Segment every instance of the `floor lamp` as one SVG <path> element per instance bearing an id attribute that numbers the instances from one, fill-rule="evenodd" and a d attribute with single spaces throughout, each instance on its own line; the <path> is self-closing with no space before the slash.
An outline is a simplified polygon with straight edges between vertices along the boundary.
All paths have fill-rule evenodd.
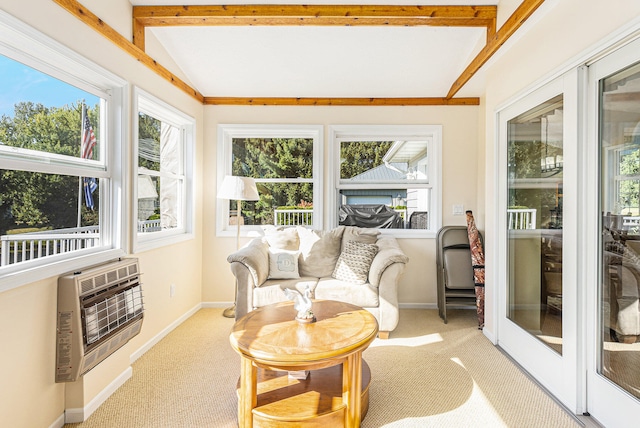
<path id="1" fill-rule="evenodd" d="M 260 200 L 255 182 L 253 178 L 247 177 L 232 176 L 226 175 L 216 197 L 219 199 L 236 200 L 237 213 L 236 222 L 237 226 L 236 243 L 236 252 L 239 248 L 241 213 L 242 201 L 255 201 Z M 234 302 L 233 306 L 224 310 L 223 315 L 228 318 L 234 318 L 237 298 L 237 278 L 236 280 Z"/>

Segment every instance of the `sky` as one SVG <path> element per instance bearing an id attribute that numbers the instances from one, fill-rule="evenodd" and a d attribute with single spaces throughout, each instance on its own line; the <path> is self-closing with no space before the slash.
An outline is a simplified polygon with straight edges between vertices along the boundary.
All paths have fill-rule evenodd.
<path id="1" fill-rule="evenodd" d="M 43 104 L 48 107 L 60 107 L 74 103 L 84 99 L 89 106 L 94 106 L 98 101 L 98 97 L 70 85 L 6 57 L 0 55 L 0 116 L 5 115 L 12 117 L 14 113 L 14 105 L 21 101 L 29 101 Z"/>

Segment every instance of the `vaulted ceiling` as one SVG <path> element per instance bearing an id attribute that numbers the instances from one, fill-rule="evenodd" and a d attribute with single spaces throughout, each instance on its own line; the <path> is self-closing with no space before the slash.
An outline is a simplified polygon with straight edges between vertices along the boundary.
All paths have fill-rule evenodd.
<path id="1" fill-rule="evenodd" d="M 173 0 L 131 0 L 133 33 L 129 38 L 119 34 L 75 0 L 54 0 L 179 87 L 206 104 L 333 105 L 437 105 L 442 104 L 477 105 L 482 94 L 483 65 L 545 0 L 524 0 L 500 28 L 496 28 L 498 0 L 466 0 L 467 5 L 456 5 L 457 1 L 441 0 L 434 4 L 407 5 L 403 0 L 385 0 L 386 4 L 352 5 L 325 4 L 325 0 L 316 0 L 306 5 L 286 4 L 247 4 L 242 0 L 228 1 L 223 5 L 210 5 L 210 0 L 188 0 L 190 5 L 175 5 Z M 147 38 L 158 42 L 174 63 L 168 67 L 155 61 L 147 52 Z"/>

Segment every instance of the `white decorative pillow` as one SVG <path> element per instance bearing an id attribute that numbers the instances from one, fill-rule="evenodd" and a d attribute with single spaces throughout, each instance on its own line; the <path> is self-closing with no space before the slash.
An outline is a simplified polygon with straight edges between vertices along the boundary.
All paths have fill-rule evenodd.
<path id="1" fill-rule="evenodd" d="M 368 281 L 368 276 L 371 264 L 378 251 L 378 245 L 355 241 L 347 241 L 338 259 L 332 276 L 337 279 L 354 284 L 364 284 Z"/>
<path id="2" fill-rule="evenodd" d="M 273 248 L 269 248 L 269 279 L 288 279 L 299 278 L 298 264 L 299 252 L 295 251 L 285 250 Z"/>

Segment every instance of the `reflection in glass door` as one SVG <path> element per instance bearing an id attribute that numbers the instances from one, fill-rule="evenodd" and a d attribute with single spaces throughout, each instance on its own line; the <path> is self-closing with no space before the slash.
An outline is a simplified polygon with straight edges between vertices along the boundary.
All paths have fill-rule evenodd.
<path id="1" fill-rule="evenodd" d="M 507 218 L 508 300 L 507 317 L 521 328 L 538 338 L 556 352 L 562 355 L 562 318 L 563 300 L 562 296 L 563 200 L 563 95 L 557 95 L 507 122 L 507 180 Z"/>
<path id="2" fill-rule="evenodd" d="M 599 301 L 600 327 L 598 372 L 635 397 L 640 399 L 640 275 L 640 63 L 612 74 L 600 81 L 599 101 L 600 143 L 600 201 L 602 217 L 601 222 Z"/>

